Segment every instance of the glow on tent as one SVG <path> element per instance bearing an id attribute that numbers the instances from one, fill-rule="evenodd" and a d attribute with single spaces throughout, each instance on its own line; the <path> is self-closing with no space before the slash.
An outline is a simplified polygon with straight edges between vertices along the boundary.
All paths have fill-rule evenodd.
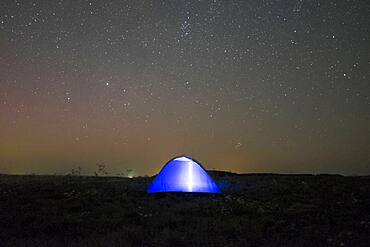
<path id="1" fill-rule="evenodd" d="M 147 193 L 174 192 L 184 192 L 207 193 L 222 193 L 217 186 L 201 165 L 192 159 L 188 157 L 184 156 L 180 156 L 173 159 L 168 162 L 162 169 L 149 188 Z"/>

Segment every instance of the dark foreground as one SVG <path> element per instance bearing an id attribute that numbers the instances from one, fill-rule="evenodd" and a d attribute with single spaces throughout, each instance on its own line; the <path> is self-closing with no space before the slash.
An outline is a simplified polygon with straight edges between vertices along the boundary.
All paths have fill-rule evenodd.
<path id="1" fill-rule="evenodd" d="M 370 177 L 349 177 L 321 175 L 317 176 L 303 175 L 238 175 L 218 173 L 212 175 L 225 193 L 219 196 L 183 195 L 170 195 L 148 196 L 145 191 L 150 182 L 151 178 L 137 178 L 133 179 L 104 177 L 39 176 L 0 176 L 0 246 L 370 246 Z"/>

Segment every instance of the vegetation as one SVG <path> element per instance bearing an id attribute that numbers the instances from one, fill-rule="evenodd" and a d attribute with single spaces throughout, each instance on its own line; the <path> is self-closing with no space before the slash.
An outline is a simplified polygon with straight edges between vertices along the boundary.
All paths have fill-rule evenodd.
<path id="1" fill-rule="evenodd" d="M 370 241 L 370 177 L 350 177 L 327 175 L 290 175 L 258 174 L 240 175 L 217 172 L 210 172 L 212 176 L 223 191 L 224 195 L 165 194 L 153 196 L 147 195 L 146 189 L 153 178 L 142 178 L 63 176 L 0 176 L 0 246 L 367 246 Z"/>

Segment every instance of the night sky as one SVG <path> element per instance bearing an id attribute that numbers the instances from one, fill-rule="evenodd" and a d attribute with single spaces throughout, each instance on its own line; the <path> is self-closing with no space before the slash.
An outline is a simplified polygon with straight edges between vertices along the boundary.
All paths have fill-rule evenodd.
<path id="1" fill-rule="evenodd" d="M 1 0 L 0 5 L 0 172 L 20 174 L 67 174 L 72 168 L 81 167 L 84 174 L 93 174 L 97 163 L 104 163 L 108 172 L 113 176 L 130 168 L 138 175 L 153 175 L 173 156 L 186 154 L 200 161 L 206 168 L 242 172 L 370 174 L 370 1 L 283 0 L 199 1 L 78 1 L 19 1 Z"/>

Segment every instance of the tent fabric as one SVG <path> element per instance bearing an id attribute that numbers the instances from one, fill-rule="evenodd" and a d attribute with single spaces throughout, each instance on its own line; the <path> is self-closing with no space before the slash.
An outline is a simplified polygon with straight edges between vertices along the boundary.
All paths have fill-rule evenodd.
<path id="1" fill-rule="evenodd" d="M 147 192 L 149 193 L 172 192 L 183 192 L 206 193 L 222 193 L 217 186 L 201 165 L 192 159 L 186 156 L 182 156 L 173 159 L 168 162 L 162 169 L 149 188 Z"/>

